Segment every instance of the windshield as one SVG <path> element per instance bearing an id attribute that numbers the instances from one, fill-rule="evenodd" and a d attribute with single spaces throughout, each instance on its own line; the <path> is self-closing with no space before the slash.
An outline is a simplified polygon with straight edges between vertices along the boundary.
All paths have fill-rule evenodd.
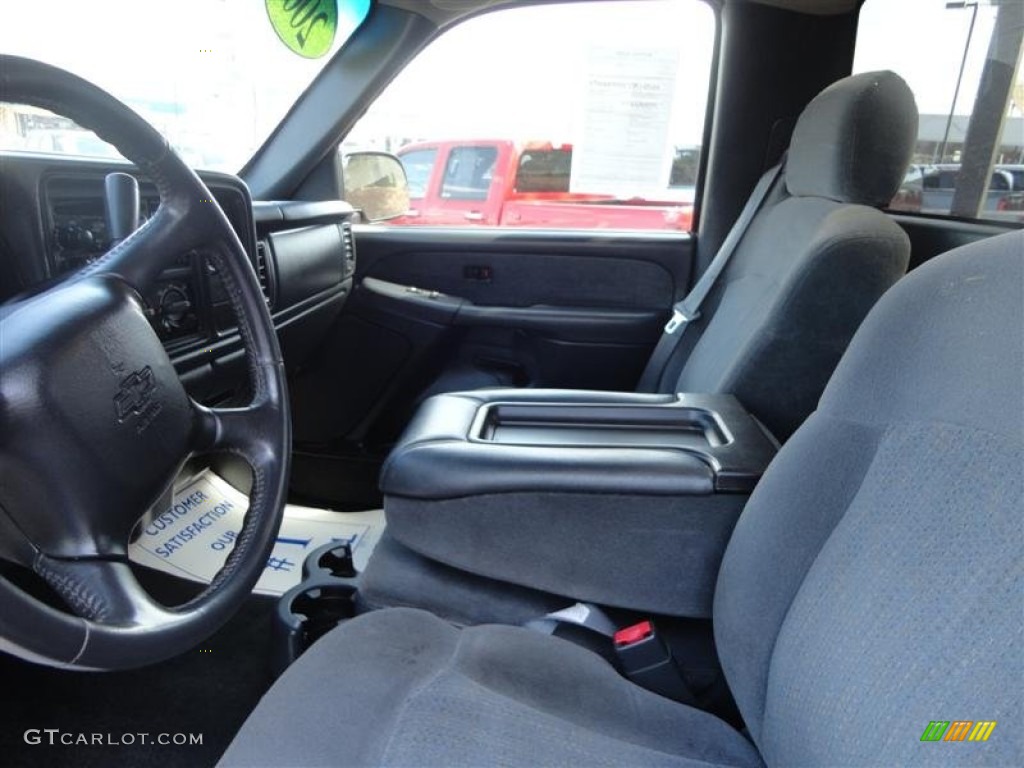
<path id="1" fill-rule="evenodd" d="M 0 52 L 37 59 L 67 69 L 101 86 L 132 107 L 166 136 L 187 163 L 198 168 L 237 172 L 260 146 L 335 51 L 346 41 L 368 13 L 371 0 L 176 0 L 164 3 L 135 0 L 48 0 L 44 2 L 4 2 L 0 27 Z M 116 150 L 68 120 L 32 106 L 0 104 L 0 149 L 117 158 Z"/>

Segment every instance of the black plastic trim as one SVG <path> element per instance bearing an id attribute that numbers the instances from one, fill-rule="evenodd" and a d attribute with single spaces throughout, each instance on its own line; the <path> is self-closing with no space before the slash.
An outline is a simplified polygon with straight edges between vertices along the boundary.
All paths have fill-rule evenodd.
<path id="1" fill-rule="evenodd" d="M 300 223 L 306 225 L 350 220 L 356 210 L 349 204 L 341 200 L 317 201 L 284 201 L 253 201 L 253 216 L 258 226 L 286 223 Z"/>

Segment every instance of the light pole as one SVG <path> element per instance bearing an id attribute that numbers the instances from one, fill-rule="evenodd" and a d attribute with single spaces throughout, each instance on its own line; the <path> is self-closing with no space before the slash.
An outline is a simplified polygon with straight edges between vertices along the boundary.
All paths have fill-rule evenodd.
<path id="1" fill-rule="evenodd" d="M 972 8 L 972 15 L 954 92 L 953 99 L 947 121 L 938 159 L 939 163 L 944 161 L 953 117 L 955 111 L 962 79 L 974 30 L 978 7 L 978 0 L 951 0 L 945 4 L 946 9 L 963 9 L 968 7 Z"/>

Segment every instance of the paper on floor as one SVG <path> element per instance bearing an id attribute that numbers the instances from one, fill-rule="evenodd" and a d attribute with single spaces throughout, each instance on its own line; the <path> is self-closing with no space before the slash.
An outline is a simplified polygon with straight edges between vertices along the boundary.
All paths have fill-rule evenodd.
<path id="1" fill-rule="evenodd" d="M 141 536 L 129 546 L 129 556 L 133 562 L 196 581 L 209 583 L 221 567 L 239 532 L 248 506 L 248 498 L 210 470 L 205 470 L 175 492 L 173 506 L 143 527 Z M 280 595 L 300 582 L 302 562 L 309 552 L 330 541 L 347 541 L 351 543 L 357 569 L 363 569 L 384 528 L 383 511 L 344 513 L 288 505 L 276 544 L 254 591 L 261 594 Z"/>

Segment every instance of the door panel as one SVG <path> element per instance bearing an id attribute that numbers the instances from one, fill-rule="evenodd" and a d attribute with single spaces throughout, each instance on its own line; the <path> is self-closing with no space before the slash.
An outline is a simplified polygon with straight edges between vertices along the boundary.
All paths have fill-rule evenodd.
<path id="1" fill-rule="evenodd" d="M 485 386 L 563 387 L 620 390 L 633 389 L 674 300 L 689 286 L 693 241 L 687 233 L 596 233 L 470 229 L 414 229 L 367 226 L 356 228 L 357 287 L 316 363 L 293 383 L 297 442 L 343 441 L 383 446 L 395 438 L 424 396 L 437 392 Z"/>
<path id="2" fill-rule="evenodd" d="M 676 282 L 674 274 L 662 261 L 650 260 L 649 253 L 666 248 L 678 259 L 686 237 L 666 240 L 642 238 L 626 236 L 616 239 L 526 235 L 521 242 L 507 230 L 489 231 L 478 237 L 475 232 L 390 232 L 384 236 L 364 230 L 358 236 L 360 266 L 365 275 L 456 295 L 480 305 L 521 307 L 537 305 L 663 309 L 671 304 Z"/>

